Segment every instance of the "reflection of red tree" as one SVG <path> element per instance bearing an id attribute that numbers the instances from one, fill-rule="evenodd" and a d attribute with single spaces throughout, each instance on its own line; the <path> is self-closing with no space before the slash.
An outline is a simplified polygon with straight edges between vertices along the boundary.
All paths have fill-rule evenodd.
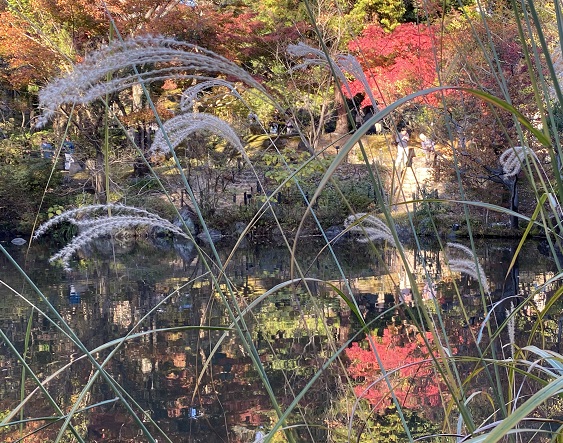
<path id="1" fill-rule="evenodd" d="M 382 365 L 389 374 L 389 378 L 395 395 L 402 407 L 419 410 L 435 407 L 441 403 L 440 388 L 438 380 L 431 363 L 428 359 L 429 353 L 423 344 L 420 336 L 411 340 L 400 340 L 400 336 L 392 334 L 389 329 L 385 329 L 383 337 L 371 337 L 372 349 L 363 349 L 357 342 L 345 351 L 351 362 L 348 370 L 351 377 L 360 382 L 355 388 L 355 394 L 366 399 L 380 412 L 389 406 L 392 401 L 391 395 L 385 380 L 374 383 L 382 374 L 380 367 L 376 358 L 376 352 Z"/>

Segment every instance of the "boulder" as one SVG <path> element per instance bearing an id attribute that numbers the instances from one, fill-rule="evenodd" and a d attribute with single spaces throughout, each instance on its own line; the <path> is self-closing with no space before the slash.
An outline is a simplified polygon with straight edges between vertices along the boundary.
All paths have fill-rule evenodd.
<path id="1" fill-rule="evenodd" d="M 223 236 L 221 232 L 215 229 L 209 229 L 209 237 L 208 236 L 205 232 L 201 232 L 197 237 L 201 240 L 209 243 L 209 238 L 210 236 L 212 242 L 215 242 L 221 239 Z"/>
<path id="2" fill-rule="evenodd" d="M 332 226 L 325 230 L 325 235 L 329 241 L 331 241 L 341 234 L 343 232 L 343 228 L 339 226 Z"/>
<path id="3" fill-rule="evenodd" d="M 197 216 L 189 207 L 185 206 L 179 209 L 180 218 L 178 218 L 174 221 L 174 225 L 181 229 L 185 229 L 184 226 L 184 222 L 192 235 L 196 235 L 198 231 L 196 225 Z"/>
<path id="4" fill-rule="evenodd" d="M 191 262 L 197 254 L 194 243 L 190 241 L 183 239 L 174 239 L 173 244 L 174 249 L 186 262 Z"/>

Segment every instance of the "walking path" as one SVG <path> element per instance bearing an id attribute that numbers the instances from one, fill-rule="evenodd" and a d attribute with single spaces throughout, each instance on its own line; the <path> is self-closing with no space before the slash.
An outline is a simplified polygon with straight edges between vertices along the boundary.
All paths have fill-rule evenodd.
<path id="1" fill-rule="evenodd" d="M 435 190 L 440 196 L 442 188 L 439 183 L 436 183 L 434 179 L 434 170 L 431 165 L 427 165 L 423 156 L 418 156 L 413 158 L 412 163 L 412 167 L 406 168 L 402 173 L 399 179 L 395 178 L 394 185 L 393 202 L 396 203 L 393 208 L 398 212 L 405 212 L 414 208 L 414 204 L 405 205 L 400 203 L 414 200 L 424 197 L 423 193 L 429 194 Z"/>

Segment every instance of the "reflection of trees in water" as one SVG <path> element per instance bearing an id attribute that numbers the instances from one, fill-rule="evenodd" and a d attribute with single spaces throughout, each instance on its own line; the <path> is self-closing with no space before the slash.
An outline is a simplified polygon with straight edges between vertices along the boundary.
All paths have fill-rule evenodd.
<path id="1" fill-rule="evenodd" d="M 504 358 L 510 356 L 510 348 L 502 345 L 510 342 L 506 327 L 492 340 L 511 309 L 515 309 L 529 295 L 549 278 L 551 265 L 536 254 L 534 245 L 526 245 L 509 270 L 509 266 L 516 250 L 516 244 L 487 241 L 476 252 L 482 261 L 493 290 L 482 298 L 477 282 L 465 276 L 448 273 L 446 264 L 442 263 L 439 252 L 418 251 L 412 255 L 408 250 L 406 256 L 416 279 L 417 289 L 431 312 L 440 313 L 450 350 L 455 354 L 476 359 L 456 361 L 455 365 L 463 381 L 475 370 L 475 361 L 480 358 Z M 404 282 L 398 270 L 398 278 L 388 283 L 383 276 L 374 286 L 380 290 L 376 293 L 363 293 L 357 299 L 366 320 L 379 319 L 369 324 L 382 334 L 372 337 L 374 350 L 365 339 L 347 350 L 347 355 L 351 360 L 349 372 L 356 382 L 355 392 L 369 403 L 369 414 L 358 422 L 357 432 L 375 432 L 373 441 L 380 441 L 383 415 L 388 416 L 391 396 L 384 380 L 371 386 L 381 373 L 374 351 L 380 355 L 384 367 L 389 371 L 400 368 L 391 378 L 394 386 L 394 392 L 402 406 L 436 423 L 435 411 L 441 409 L 443 399 L 439 395 L 440 380 L 432 370 L 432 366 L 419 363 L 428 352 L 425 346 L 404 332 L 389 322 L 393 313 L 397 312 L 409 319 L 411 310 L 402 308 L 389 312 L 387 317 L 377 318 L 381 313 L 393 305 L 388 294 L 399 293 L 392 285 L 398 280 L 401 297 L 397 299 L 416 311 L 417 298 L 411 296 L 409 282 Z M 516 326 L 516 343 L 523 345 L 528 343 L 534 318 L 530 318 L 528 309 L 521 309 L 512 320 Z M 492 383 L 492 378 L 486 367 L 470 379 L 466 386 L 467 392 L 478 391 Z M 471 403 L 476 420 L 485 419 L 494 412 L 484 399 L 478 398 Z M 543 291 L 531 301 L 539 307 L 544 306 L 550 295 Z M 528 382 L 518 394 L 524 396 L 534 392 L 534 387 Z M 542 339 L 557 340 L 554 330 L 544 329 L 549 334 Z M 509 386 L 507 374 L 500 375 L 503 386 Z M 476 343 L 479 332 L 482 352 L 478 352 Z M 415 376 L 406 372 L 411 368 L 418 368 Z M 430 287 L 428 278 L 437 285 Z M 489 312 L 494 305 L 494 315 Z"/>
<path id="2" fill-rule="evenodd" d="M 433 368 L 432 362 L 428 361 L 430 354 L 423 341 L 412 326 L 405 323 L 391 324 L 385 329 L 382 337 L 372 337 L 359 343 L 355 343 L 345 352 L 350 361 L 348 372 L 355 379 L 360 382 L 355 388 L 356 396 L 367 399 L 378 413 L 383 413 L 392 403 L 392 398 L 387 386 L 385 380 L 377 381 L 382 375 L 376 354 L 383 367 L 390 373 L 390 378 L 394 393 L 398 400 L 400 405 L 408 409 L 421 411 L 430 418 L 435 419 L 436 406 L 441 404 L 441 396 L 440 381 Z M 426 339 L 432 340 L 432 336 L 428 333 Z"/>
<path id="3" fill-rule="evenodd" d="M 222 333 L 217 331 L 177 331 L 150 335 L 128 342 L 106 368 L 172 437 L 173 441 L 224 441 L 229 433 L 232 442 L 252 440 L 247 431 L 262 425 L 267 429 L 274 417 L 267 396 L 249 358 L 242 351 L 237 337 L 230 333 L 197 386 L 203 365 Z M 33 270 L 35 280 L 50 291 L 52 299 L 82 340 L 91 348 L 123 335 L 151 309 L 171 293 L 171 298 L 141 324 L 141 330 L 202 324 L 228 325 L 228 317 L 223 306 L 215 299 L 210 282 L 205 279 L 182 286 L 194 277 L 205 272 L 200 262 L 188 253 L 179 257 L 175 250 L 137 244 L 111 262 L 84 256 L 86 265 L 69 279 L 60 281 L 60 273 L 48 268 L 44 278 L 39 270 Z M 312 297 L 301 287 L 272 295 L 247 316 L 250 331 L 280 402 L 288 404 L 326 359 L 357 330 L 357 324 L 344 303 L 323 285 L 309 285 Z M 417 271 L 426 265 L 432 278 L 441 280 L 435 289 L 436 304 L 441 310 L 452 348 L 463 355 L 476 355 L 475 336 L 482 320 L 483 305 L 474 281 L 446 275 L 439 251 L 421 251 L 408 257 Z M 399 265 L 396 258 L 388 252 L 380 257 L 355 246 L 344 254 L 344 268 L 358 291 L 358 301 L 365 309 L 367 321 L 397 302 L 396 287 L 386 288 L 382 281 L 396 282 L 385 273 Z M 280 281 L 289 278 L 288 253 L 281 248 L 254 245 L 241 250 L 228 268 L 240 303 L 253 299 Z M 301 411 L 308 423 L 326 425 L 330 429 L 299 430 L 302 440 L 326 441 L 338 438 L 331 433 L 348 422 L 344 405 L 347 389 L 342 372 L 335 363 L 315 384 L 301 403 Z M 34 368 L 47 375 L 72 357 L 76 350 L 55 328 L 36 314 L 33 320 L 31 357 Z M 498 300 L 519 288 L 532 285 L 541 270 L 528 271 L 529 263 L 520 262 L 510 281 L 503 281 L 511 251 L 491 247 L 484 252 L 486 273 L 494 283 L 493 297 Z M 131 422 L 121 405 L 98 407 L 85 416 L 84 426 L 88 425 L 93 437 L 110 442 L 119 438 L 134 440 Z M 392 313 L 373 326 L 389 332 L 374 340 L 392 351 L 395 358 L 420 359 L 425 355 L 418 336 L 401 332 L 402 320 L 389 329 Z M 426 410 L 416 412 L 430 418 L 435 395 L 430 390 L 438 385 L 430 368 L 425 366 L 401 376 L 397 381 L 407 407 L 412 404 L 413 394 L 427 398 Z M 62 404 L 67 408 L 93 371 L 88 363 L 81 362 L 49 384 Z M 4 409 L 17 400 L 18 363 L 4 348 L 1 353 L 5 377 L 0 379 L 0 404 Z M 1 327 L 23 348 L 28 309 L 16 304 L 6 305 Z M 308 247 L 309 275 L 339 282 L 334 266 L 325 255 L 314 261 L 316 248 Z M 105 383 L 98 381 L 93 388 L 90 404 L 114 397 Z M 34 416 L 50 414 L 52 409 L 39 401 L 30 406 L 29 413 Z M 69 283 L 75 283 L 81 299 L 71 304 L 68 294 Z M 529 322 L 520 315 L 518 332 L 524 335 L 529 331 Z M 471 312 L 467 320 L 461 311 L 456 289 Z M 356 377 L 362 387 L 376 371 Z M 428 282 L 423 271 L 418 273 L 420 289 Z M 459 363 L 460 372 L 473 370 L 470 363 Z M 387 398 L 368 400 L 388 408 Z M 352 360 L 349 367 L 360 372 L 361 364 Z M 297 412 L 289 422 L 304 422 Z M 355 344 L 351 349 L 370 353 Z M 98 356 L 99 361 L 109 353 L 105 351 Z M 426 303 L 435 303 L 431 296 Z"/>

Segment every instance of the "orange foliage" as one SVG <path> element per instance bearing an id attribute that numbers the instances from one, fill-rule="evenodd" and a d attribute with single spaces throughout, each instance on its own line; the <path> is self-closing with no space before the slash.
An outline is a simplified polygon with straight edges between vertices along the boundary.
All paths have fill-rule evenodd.
<path id="1" fill-rule="evenodd" d="M 135 126 L 140 124 L 142 125 L 156 122 L 156 119 L 154 113 L 151 108 L 145 107 L 137 111 L 134 111 L 123 117 L 120 119 L 128 126 Z M 156 103 L 156 109 L 159 116 L 163 120 L 173 117 L 172 113 L 162 105 L 160 103 Z"/>
<path id="2" fill-rule="evenodd" d="M 0 57 L 9 65 L 9 69 L 2 70 L 3 78 L 17 89 L 47 78 L 55 72 L 58 56 L 54 51 L 45 47 L 36 35 L 29 31 L 29 25 L 9 12 L 5 11 L 0 14 Z"/>
<path id="3" fill-rule="evenodd" d="M 210 49 L 235 61 L 239 61 L 252 55 L 256 50 L 263 51 L 258 43 L 263 25 L 255 19 L 255 15 L 247 12 L 218 9 L 212 5 L 193 7 L 177 0 L 168 1 L 154 0 L 107 0 L 104 4 L 87 0 L 30 0 L 28 9 L 21 14 L 2 12 L 0 23 L 0 55 L 8 66 L 3 69 L 4 78 L 17 88 L 33 84 L 43 84 L 57 74 L 66 63 L 79 61 L 84 55 L 106 43 L 110 37 L 110 17 L 114 22 L 121 36 L 125 38 L 134 35 L 148 34 L 169 36 Z M 62 43 L 64 50 L 59 50 Z"/>

